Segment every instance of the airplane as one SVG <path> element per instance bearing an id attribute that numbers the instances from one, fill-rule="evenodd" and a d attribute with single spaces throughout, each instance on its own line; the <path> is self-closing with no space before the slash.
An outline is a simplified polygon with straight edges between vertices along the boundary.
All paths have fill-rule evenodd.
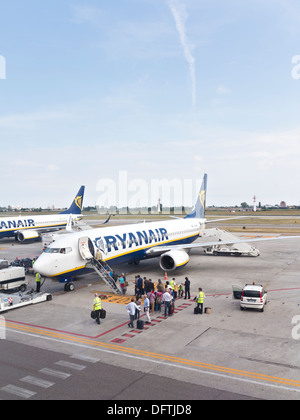
<path id="1" fill-rule="evenodd" d="M 24 243 L 30 241 L 38 240 L 43 233 L 61 230 L 68 226 L 70 217 L 75 221 L 80 219 L 82 215 L 81 215 L 84 193 L 85 187 L 81 186 L 71 205 L 67 210 L 55 215 L 36 215 L 30 216 L 8 217 L 0 217 L 0 238 L 10 237 L 14 237 L 17 242 Z"/>
<path id="2" fill-rule="evenodd" d="M 261 240 L 282 239 L 287 237 L 268 238 L 240 239 L 236 238 L 225 241 L 213 241 L 193 243 L 203 231 L 206 223 L 215 222 L 215 220 L 207 221 L 205 217 L 205 211 L 207 180 L 207 174 L 205 174 L 197 200 L 193 210 L 184 218 L 175 218 L 171 220 L 148 222 L 119 226 L 96 228 L 88 230 L 84 233 L 78 232 L 65 235 L 54 241 L 34 263 L 33 269 L 44 277 L 60 279 L 67 279 L 84 274 L 93 269 L 86 264 L 95 257 L 96 253 L 98 259 L 101 252 L 100 259 L 111 266 L 123 263 L 138 263 L 142 260 L 156 257 L 160 258 L 159 262 L 161 269 L 165 272 L 172 271 L 184 267 L 189 261 L 189 254 L 191 249 L 215 245 L 245 243 Z"/>

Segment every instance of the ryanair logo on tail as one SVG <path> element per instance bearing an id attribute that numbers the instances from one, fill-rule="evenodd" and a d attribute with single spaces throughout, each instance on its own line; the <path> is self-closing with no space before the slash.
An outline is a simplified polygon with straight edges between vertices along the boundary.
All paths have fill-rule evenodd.
<path id="1" fill-rule="evenodd" d="M 82 206 L 82 196 L 77 196 L 75 199 L 75 203 L 77 207 L 81 210 Z"/>
<path id="2" fill-rule="evenodd" d="M 205 206 L 205 203 L 206 191 L 204 190 L 202 190 L 199 195 L 200 202 L 204 209 Z"/>

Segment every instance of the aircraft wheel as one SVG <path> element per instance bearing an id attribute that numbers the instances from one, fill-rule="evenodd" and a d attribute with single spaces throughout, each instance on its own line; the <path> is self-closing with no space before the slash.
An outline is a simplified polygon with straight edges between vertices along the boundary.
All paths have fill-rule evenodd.
<path id="1" fill-rule="evenodd" d="M 74 282 L 73 284 L 72 282 L 68 284 L 68 289 L 66 290 L 70 291 L 74 291 L 75 289 L 75 287 Z"/>

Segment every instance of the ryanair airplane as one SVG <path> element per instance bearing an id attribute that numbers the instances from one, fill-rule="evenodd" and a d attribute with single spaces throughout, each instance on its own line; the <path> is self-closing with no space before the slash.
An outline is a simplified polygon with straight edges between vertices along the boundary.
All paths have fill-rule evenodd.
<path id="1" fill-rule="evenodd" d="M 229 241 L 218 241 L 193 243 L 199 236 L 202 230 L 208 222 L 205 218 L 205 209 L 207 177 L 206 173 L 193 211 L 184 218 L 177 218 L 165 221 L 133 224 L 121 226 L 106 227 L 87 230 L 84 237 L 82 231 L 65 235 L 54 241 L 36 261 L 33 267 L 34 271 L 46 277 L 64 279 L 83 274 L 92 270 L 88 263 L 96 256 L 111 266 L 123 263 L 136 263 L 143 260 L 155 257 L 160 257 L 160 266 L 163 271 L 171 271 L 185 266 L 189 261 L 189 253 L 192 248 L 243 242 L 250 242 L 260 240 L 267 240 L 272 238 L 236 239 Z M 283 239 L 283 236 L 276 239 Z"/>
<path id="2" fill-rule="evenodd" d="M 30 216 L 8 217 L 0 217 L 0 238 L 9 237 L 15 237 L 16 241 L 23 243 L 27 241 L 39 240 L 40 234 L 60 230 L 65 228 L 69 222 L 70 217 L 74 220 L 80 219 L 85 187 L 82 185 L 69 209 L 56 215 L 38 215 Z"/>

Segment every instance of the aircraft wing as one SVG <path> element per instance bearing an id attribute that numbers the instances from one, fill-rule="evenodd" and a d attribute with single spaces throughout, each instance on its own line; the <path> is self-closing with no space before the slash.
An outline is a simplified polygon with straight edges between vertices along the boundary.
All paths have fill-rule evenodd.
<path id="1" fill-rule="evenodd" d="M 300 236 L 280 236 L 276 237 L 272 237 L 264 238 L 260 237 L 243 239 L 233 238 L 230 240 L 219 241 L 201 242 L 196 242 L 189 244 L 167 245 L 157 246 L 150 249 L 145 254 L 160 253 L 176 250 L 186 250 L 186 251 L 197 248 L 205 248 L 210 246 L 219 245 L 229 245 L 241 243 L 245 243 L 263 241 L 277 240 L 290 239 L 300 239 Z"/>

